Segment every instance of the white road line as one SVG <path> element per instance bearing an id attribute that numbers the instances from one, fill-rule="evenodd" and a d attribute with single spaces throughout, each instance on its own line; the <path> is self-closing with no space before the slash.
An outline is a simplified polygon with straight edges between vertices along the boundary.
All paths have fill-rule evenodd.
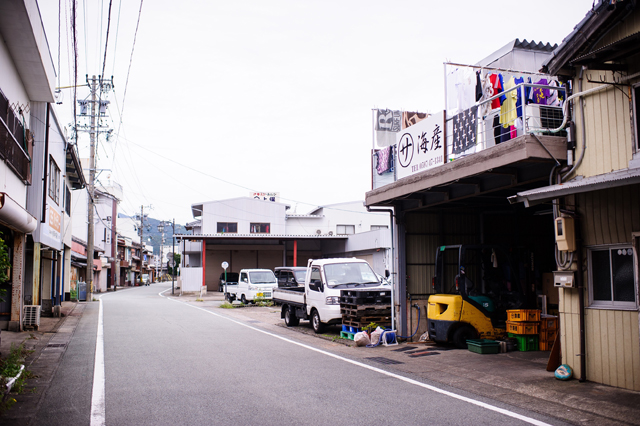
<path id="1" fill-rule="evenodd" d="M 356 361 L 298 342 L 294 341 L 282 336 L 254 327 L 233 319 L 193 305 L 168 297 L 168 300 L 176 302 L 224 319 L 245 327 L 290 343 L 319 353 L 366 369 L 371 370 L 390 377 L 454 398 L 507 416 L 538 426 L 552 426 L 549 424 L 511 411 L 451 392 L 393 373 Z M 168 290 L 159 293 L 160 296 L 165 297 L 162 293 Z"/>
<path id="2" fill-rule="evenodd" d="M 103 311 L 102 296 L 99 297 L 99 304 L 98 323 L 95 356 L 91 408 L 91 417 L 90 426 L 105 426 L 105 377 L 104 354 L 103 316 Z"/>

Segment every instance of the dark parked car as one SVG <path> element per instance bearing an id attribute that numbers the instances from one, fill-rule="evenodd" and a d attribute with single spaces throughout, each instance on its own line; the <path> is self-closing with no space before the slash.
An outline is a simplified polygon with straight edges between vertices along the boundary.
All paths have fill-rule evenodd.
<path id="1" fill-rule="evenodd" d="M 303 286 L 305 280 L 307 268 L 305 267 L 278 267 L 274 269 L 274 270 L 278 283 L 278 287 L 290 287 Z"/>
<path id="2" fill-rule="evenodd" d="M 233 284 L 238 284 L 239 276 L 239 274 L 237 273 L 230 272 L 226 272 L 226 283 L 230 285 Z M 220 274 L 219 289 L 220 292 L 224 292 L 225 280 L 225 274 L 224 272 Z"/>

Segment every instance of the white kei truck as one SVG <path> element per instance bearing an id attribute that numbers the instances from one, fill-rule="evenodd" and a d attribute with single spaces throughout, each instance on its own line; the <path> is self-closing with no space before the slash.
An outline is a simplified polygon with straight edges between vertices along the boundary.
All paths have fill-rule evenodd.
<path id="1" fill-rule="evenodd" d="M 273 289 L 277 287 L 277 280 L 273 271 L 266 269 L 242 269 L 239 273 L 239 278 L 238 283 L 231 284 L 227 283 L 225 297 L 231 302 L 237 299 L 246 304 L 253 302 L 256 298 L 271 299 Z"/>
<path id="2" fill-rule="evenodd" d="M 274 288 L 273 293 L 273 302 L 282 305 L 281 316 L 289 327 L 298 325 L 300 319 L 309 320 L 315 333 L 322 333 L 326 325 L 341 324 L 342 320 L 340 305 L 340 290 L 380 290 L 383 295 L 390 296 L 391 286 L 387 284 L 385 280 L 377 275 L 365 260 L 353 258 L 333 258 L 331 259 L 310 259 L 308 263 L 304 286 L 281 288 Z"/>

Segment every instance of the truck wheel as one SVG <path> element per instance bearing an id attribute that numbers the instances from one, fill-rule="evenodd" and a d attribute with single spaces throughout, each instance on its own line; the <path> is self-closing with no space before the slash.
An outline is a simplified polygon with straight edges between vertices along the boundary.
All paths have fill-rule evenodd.
<path id="1" fill-rule="evenodd" d="M 246 305 L 249 303 L 244 294 L 242 294 L 241 297 L 241 302 Z"/>
<path id="2" fill-rule="evenodd" d="M 285 309 L 284 316 L 285 324 L 289 327 L 297 326 L 299 324 L 299 320 L 293 311 L 294 308 L 290 307 L 283 307 L 284 311 Z"/>
<path id="3" fill-rule="evenodd" d="M 311 324 L 312 322 L 312 327 L 315 333 L 318 334 L 322 333 L 324 331 L 325 325 L 321 322 L 320 317 L 318 311 L 314 309 L 312 313 Z"/>
<path id="4" fill-rule="evenodd" d="M 473 339 L 477 338 L 477 334 L 475 330 L 472 326 L 468 325 L 463 325 L 456 329 L 453 335 L 452 340 L 455 346 L 461 349 L 467 349 L 467 344 L 466 340 Z"/>

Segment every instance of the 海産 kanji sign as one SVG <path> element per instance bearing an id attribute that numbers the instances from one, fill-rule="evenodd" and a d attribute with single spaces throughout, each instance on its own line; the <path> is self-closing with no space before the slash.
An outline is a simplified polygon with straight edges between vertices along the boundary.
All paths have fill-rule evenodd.
<path id="1" fill-rule="evenodd" d="M 396 157 L 397 165 L 397 180 L 425 170 L 444 164 L 444 112 L 432 115 L 398 133 L 397 140 L 397 153 Z"/>

